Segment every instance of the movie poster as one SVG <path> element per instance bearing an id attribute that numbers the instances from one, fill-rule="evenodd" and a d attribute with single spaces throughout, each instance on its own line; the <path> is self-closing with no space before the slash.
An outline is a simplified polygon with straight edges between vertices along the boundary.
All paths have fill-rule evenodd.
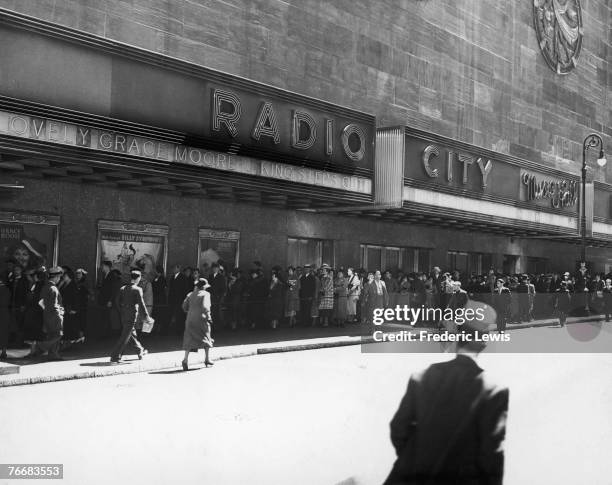
<path id="1" fill-rule="evenodd" d="M 205 270 L 213 263 L 221 261 L 225 264 L 226 271 L 238 266 L 238 254 L 240 233 L 235 231 L 224 231 L 205 229 L 200 229 L 199 234 L 199 250 L 198 267 Z"/>
<path id="2" fill-rule="evenodd" d="M 140 268 L 144 277 L 150 281 L 154 279 L 157 266 L 161 266 L 165 273 L 165 261 L 167 238 L 166 234 L 161 234 L 142 232 L 133 232 L 121 230 L 100 228 L 98 237 L 99 245 L 99 267 L 103 261 L 110 261 L 113 269 L 118 269 L 124 282 L 129 281 L 129 273 L 131 268 L 136 267 Z"/>
<path id="3" fill-rule="evenodd" d="M 0 264 L 0 270 L 3 275 L 9 262 L 20 264 L 26 270 L 38 268 L 42 266 L 47 268 L 57 264 L 56 259 L 58 219 L 56 223 L 32 223 L 18 220 L 12 221 L 0 220 L 0 253 L 2 257 Z M 46 220 L 45 216 L 32 216 L 33 219 Z"/>

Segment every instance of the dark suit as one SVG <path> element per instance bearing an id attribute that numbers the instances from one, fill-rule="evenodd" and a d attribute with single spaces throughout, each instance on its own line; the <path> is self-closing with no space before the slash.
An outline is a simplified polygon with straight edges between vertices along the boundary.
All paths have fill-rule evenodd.
<path id="1" fill-rule="evenodd" d="M 212 320 L 218 327 L 223 326 L 223 322 L 221 309 L 224 298 L 227 292 L 227 284 L 225 276 L 220 272 L 215 273 L 217 274 L 211 273 L 209 280 L 210 287 L 208 290 L 211 295 L 211 308 Z"/>
<path id="2" fill-rule="evenodd" d="M 496 322 L 498 331 L 505 331 L 507 323 L 510 319 L 512 298 L 510 290 L 505 287 L 500 288 L 502 289 L 496 288 L 493 295 L 493 299 L 494 307 L 497 312 L 497 318 Z"/>
<path id="3" fill-rule="evenodd" d="M 131 284 L 122 287 L 117 298 L 117 305 L 119 310 L 122 327 L 122 332 L 111 354 L 111 358 L 117 360 L 121 357 L 126 346 L 130 340 L 141 354 L 144 349 L 138 340 L 135 328 L 140 313 L 145 316 L 145 318 L 149 317 L 144 300 L 142 289 L 136 285 Z"/>
<path id="4" fill-rule="evenodd" d="M 98 289 L 98 303 L 103 309 L 101 312 L 101 316 L 103 320 L 102 325 L 102 333 L 106 336 L 111 335 L 112 331 L 120 327 L 118 312 L 118 309 L 115 304 L 118 293 L 121 287 L 121 277 L 114 272 L 109 272 L 104 278 Z M 108 307 L 109 301 L 112 306 Z"/>
<path id="5" fill-rule="evenodd" d="M 509 395 L 508 389 L 495 386 L 487 380 L 483 371 L 471 357 L 459 354 L 454 360 L 431 365 L 426 371 L 412 375 L 407 391 L 391 423 L 391 439 L 398 457 L 384 485 L 413 484 L 441 485 L 446 484 L 478 484 L 497 485 L 502 483 L 504 459 L 503 444 Z"/>
<path id="6" fill-rule="evenodd" d="M 160 274 L 151 282 L 153 297 L 153 317 L 156 321 L 156 328 L 161 330 L 162 328 L 166 329 L 168 324 L 168 311 L 166 289 L 167 291 L 167 285 L 166 278 Z"/>
<path id="7" fill-rule="evenodd" d="M 193 290 L 193 282 L 189 280 L 183 273 L 179 273 L 168 278 L 168 302 L 171 322 L 174 326 L 174 332 L 179 334 L 183 333 L 185 321 L 185 313 L 182 308 L 182 304 L 187 294 Z M 162 333 L 166 333 L 168 329 L 162 329 Z"/>

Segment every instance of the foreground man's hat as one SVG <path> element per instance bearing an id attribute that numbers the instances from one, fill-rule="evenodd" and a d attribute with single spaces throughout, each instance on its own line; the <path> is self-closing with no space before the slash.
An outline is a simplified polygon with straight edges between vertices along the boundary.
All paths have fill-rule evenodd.
<path id="1" fill-rule="evenodd" d="M 62 268 L 58 266 L 50 268 L 48 272 L 49 276 L 55 276 L 63 274 L 63 272 L 64 272 Z"/>

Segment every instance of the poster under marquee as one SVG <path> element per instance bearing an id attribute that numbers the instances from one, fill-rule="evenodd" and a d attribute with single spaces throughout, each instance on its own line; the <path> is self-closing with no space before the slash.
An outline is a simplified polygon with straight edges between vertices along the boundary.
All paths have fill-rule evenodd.
<path id="1" fill-rule="evenodd" d="M 59 216 L 0 211 L 0 257 L 0 274 L 4 274 L 9 262 L 18 263 L 26 270 L 39 268 L 43 266 L 48 268 L 57 264 L 59 227 L 60 220 Z"/>
<path id="2" fill-rule="evenodd" d="M 207 229 L 199 229 L 198 267 L 205 270 L 213 263 L 220 261 L 224 261 L 226 271 L 238 266 L 239 254 L 239 245 L 240 233 L 236 231 L 231 231 Z"/>
<path id="3" fill-rule="evenodd" d="M 105 260 L 110 261 L 113 269 L 117 269 L 121 273 L 123 280 L 127 282 L 129 278 L 129 272 L 132 267 L 142 268 L 143 276 L 151 282 L 154 278 L 156 267 L 161 266 L 165 272 L 166 267 L 168 227 L 160 225 L 107 221 L 98 221 L 98 269 Z"/>

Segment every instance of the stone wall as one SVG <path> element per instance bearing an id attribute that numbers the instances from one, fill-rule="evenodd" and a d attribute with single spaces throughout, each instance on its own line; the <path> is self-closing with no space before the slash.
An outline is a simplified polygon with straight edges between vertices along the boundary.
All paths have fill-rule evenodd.
<path id="1" fill-rule="evenodd" d="M 539 50 L 533 25 L 531 1 L 463 0 L 405 0 L 401 1 L 249 0 L 0 0 L 0 7 L 6 8 L 185 60 L 375 114 L 380 125 L 405 124 L 577 173 L 581 160 L 582 138 L 591 131 L 603 133 L 612 160 L 612 29 L 612 5 L 606 0 L 582 0 L 584 37 L 577 70 L 564 77 L 549 70 Z M 595 170 L 594 177 L 612 182 L 612 163 L 604 170 Z"/>

